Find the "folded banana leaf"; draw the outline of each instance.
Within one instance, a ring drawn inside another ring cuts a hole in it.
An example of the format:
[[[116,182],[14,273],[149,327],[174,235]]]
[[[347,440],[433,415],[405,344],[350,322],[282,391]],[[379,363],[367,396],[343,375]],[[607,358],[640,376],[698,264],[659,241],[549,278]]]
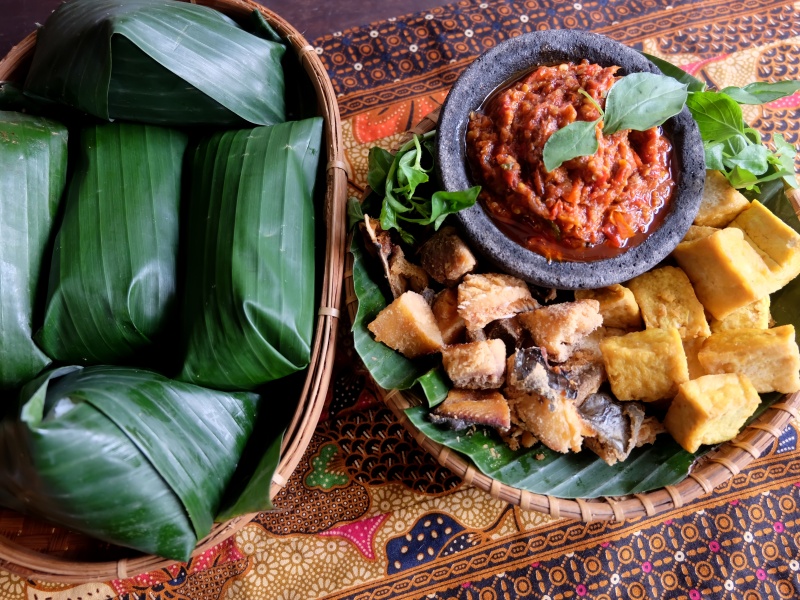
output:
[[[199,144],[193,155],[188,230],[188,262],[184,309],[186,354],[180,379],[220,389],[250,389],[308,366],[314,314],[314,214],[313,193],[321,145],[322,119],[314,118],[267,127],[218,133]]]
[[[259,400],[256,394],[218,392],[171,380],[151,372],[123,367],[65,367],[42,374],[23,388],[17,418],[6,418],[0,425],[0,505],[45,518],[109,542],[172,559],[186,561],[198,540],[209,532],[222,495],[230,479],[251,430]]]
[[[18,388],[48,364],[50,360],[33,341],[33,320],[38,290],[47,284],[40,282],[40,273],[45,252],[51,242],[52,225],[65,184],[67,165],[67,128],[54,121],[13,112],[0,112],[0,389]]]
[[[248,33],[223,14],[204,6],[169,0],[71,0],[59,6],[39,31],[34,59],[25,84],[25,94],[64,103],[103,119],[121,119],[158,124],[213,124],[242,126],[246,122],[265,126],[284,121],[284,84],[281,60],[286,46]]]
[[[54,247],[44,324],[36,338],[46,353],[54,359],[74,363],[109,363],[128,357],[152,342],[174,316],[176,290],[181,172],[187,137],[182,133],[161,127],[128,123],[114,123],[88,127],[81,132],[80,150],[65,201],[65,213]]]

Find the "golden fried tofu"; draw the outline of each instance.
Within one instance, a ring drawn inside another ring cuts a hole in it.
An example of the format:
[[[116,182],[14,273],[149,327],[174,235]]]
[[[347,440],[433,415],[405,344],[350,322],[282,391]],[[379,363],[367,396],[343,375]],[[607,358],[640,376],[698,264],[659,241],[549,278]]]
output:
[[[679,268],[668,266],[646,272],[630,281],[629,286],[641,310],[646,328],[663,328],[675,327],[679,332],[682,339],[688,339],[700,336],[704,337],[711,334],[702,305],[698,300],[691,283],[685,272]]]
[[[771,320],[770,311],[770,296],[764,296],[764,297],[752,303],[738,309],[731,313],[722,320],[712,319],[710,322],[711,331],[715,333],[720,331],[749,328],[765,329],[769,328]]]
[[[725,227],[740,213],[748,207],[750,203],[744,196],[729,183],[723,174],[716,170],[707,170],[704,189],[699,210],[694,222],[696,226]]]
[[[743,329],[723,331],[711,335],[705,342],[697,357],[708,374],[737,373],[747,375],[753,385],[759,393],[775,391],[783,393],[792,393],[800,390],[800,354],[795,336],[795,329],[791,324],[769,329]]]
[[[673,327],[666,329],[648,329],[618,337],[607,337],[600,343],[607,375],[613,392],[618,400],[637,400],[652,402],[662,399],[674,397],[680,384],[689,380],[688,367],[680,335],[677,329]]]
[[[434,317],[441,332],[443,340],[445,344],[451,344],[459,342],[463,338],[466,328],[466,324],[458,313],[458,298],[456,288],[447,288],[437,294],[432,305],[432,310]]]
[[[800,235],[756,199],[750,204],[749,208],[740,214],[729,226],[743,230],[746,239],[762,257],[775,278],[775,289],[779,289],[800,274]]]
[[[430,413],[430,419],[435,423],[446,424],[457,430],[465,429],[473,425],[483,425],[493,427],[503,431],[508,430],[511,425],[510,408],[505,398],[498,391],[450,389],[445,400]]]
[[[745,241],[743,232],[736,228],[726,228],[704,238],[689,242],[680,242],[672,254],[693,285],[697,298],[716,319],[723,319],[732,312],[765,296],[774,291],[773,276],[759,254]]]
[[[592,299],[599,302],[599,311],[603,319],[602,326],[623,329],[642,329],[641,311],[631,290],[619,284],[614,284],[604,288],[581,290],[575,290],[575,300]]]
[[[717,444],[734,438],[749,416],[754,413],[760,402],[758,392],[746,376],[741,374],[710,374],[682,384],[677,395],[669,407],[664,422],[666,429],[681,446],[690,453],[695,453],[702,444]]]
[[[682,340],[687,362],[689,377],[690,381],[707,374],[701,363],[700,363],[697,355],[707,337],[699,337],[695,338],[687,339]]]
[[[584,339],[590,333],[602,325],[603,319],[599,311],[599,301],[591,299],[587,299],[550,305],[519,315],[520,322],[532,335],[536,344],[547,351],[547,357],[554,362],[562,362],[568,359],[572,352]]]
[[[682,241],[692,241],[706,237],[714,233],[720,229],[718,228],[705,226],[691,225],[688,230]]]
[[[441,333],[429,305],[421,295],[408,290],[383,309],[367,327],[375,335],[375,339],[398,351],[408,358],[415,358],[419,356],[439,351],[444,344]]]
[[[422,266],[432,278],[441,284],[451,286],[459,282],[462,277],[473,270],[477,262],[473,254],[467,245],[458,235],[454,227],[447,226],[441,229],[420,247],[419,253]]]
[[[574,403],[566,399],[546,399],[536,394],[530,394],[508,400],[513,416],[529,431],[543,443],[556,452],[565,453],[570,451],[577,452],[581,450],[584,434],[588,432]]]
[[[518,313],[531,310],[538,306],[525,282],[513,276],[495,273],[467,274],[458,287],[458,313],[465,321],[468,329],[481,329],[492,321],[513,316]]]
[[[456,388],[473,389],[493,389],[501,387],[504,382],[506,355],[506,349],[503,341],[496,339],[447,346],[442,349],[442,356],[444,369]]]

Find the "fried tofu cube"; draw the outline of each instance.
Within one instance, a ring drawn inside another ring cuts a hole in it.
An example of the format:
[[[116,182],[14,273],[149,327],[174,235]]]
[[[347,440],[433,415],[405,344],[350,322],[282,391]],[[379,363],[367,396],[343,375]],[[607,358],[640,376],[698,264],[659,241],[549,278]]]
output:
[[[780,289],[800,273],[800,235],[756,199],[750,204],[749,208],[740,214],[729,226],[743,230],[746,239],[762,257],[775,278],[776,289]]]
[[[695,453],[702,444],[717,444],[734,438],[749,416],[755,412],[760,402],[758,392],[746,376],[741,374],[710,374],[682,384],[677,395],[669,407],[664,422],[666,429],[681,446],[690,453]]]
[[[507,275],[494,273],[468,274],[458,286],[458,313],[465,321],[468,329],[481,329],[494,320],[511,317],[521,312],[529,311],[538,306],[525,282],[515,277]]]
[[[458,313],[458,296],[455,288],[447,288],[437,294],[432,305],[432,310],[434,317],[441,332],[444,343],[449,344],[457,343],[462,339],[466,329],[466,324]]]
[[[706,237],[714,233],[720,229],[718,228],[705,226],[691,225],[688,230],[682,241],[692,241]]]
[[[408,290],[383,309],[367,327],[374,335],[376,340],[385,344],[409,358],[415,358],[419,356],[439,351],[444,344],[441,333],[429,305],[421,295]]]
[[[675,327],[666,329],[647,329],[641,332],[634,332],[623,336],[606,338],[600,343],[607,375],[613,392],[618,400],[638,400],[649,402],[674,397],[680,384],[689,380],[688,367],[680,335]]]
[[[749,201],[737,190],[730,184],[723,174],[716,170],[707,170],[704,189],[699,210],[694,222],[695,226],[725,227],[744,210],[750,205]]]
[[[692,380],[707,374],[701,363],[699,361],[698,354],[704,343],[707,337],[696,337],[698,338],[684,339],[683,342],[684,351],[686,356],[689,376],[689,379]]]
[[[444,227],[423,244],[419,250],[421,265],[430,276],[442,285],[452,286],[459,282],[462,277],[473,270],[477,263],[475,257],[465,242],[458,236],[454,227]]]
[[[450,389],[445,400],[430,413],[430,419],[435,423],[446,424],[456,430],[462,430],[474,425],[483,425],[496,428],[503,431],[509,430],[511,423],[511,417],[509,405],[505,398],[498,391]]]
[[[523,427],[528,430],[549,448],[557,452],[563,453],[580,451],[583,443],[583,437],[590,432],[586,427],[574,403],[566,399],[546,399],[536,394],[521,396],[508,401],[513,414]]]
[[[713,333],[728,330],[751,328],[762,329],[768,329],[771,321],[770,308],[770,297],[766,296],[758,300],[734,311],[724,318],[720,320],[712,319],[710,323],[710,328]]]
[[[744,329],[724,331],[712,334],[706,341],[698,354],[698,359],[708,374],[733,373],[745,374],[759,393],[775,391],[783,393],[792,393],[800,390],[800,354],[795,336],[795,329],[791,324],[769,329]]]
[[[679,268],[668,266],[646,272],[630,281],[629,286],[641,310],[646,328],[664,328],[674,327],[678,330],[682,339],[688,339],[700,336],[705,337],[711,334],[703,306],[697,298],[691,283],[685,272]]]
[[[473,389],[490,389],[499,388],[504,383],[505,365],[506,361],[505,346],[502,340],[493,339],[449,346],[442,349],[442,356],[444,369],[456,388]]]
[[[599,311],[599,301],[591,299],[585,299],[546,306],[520,315],[519,319],[521,324],[531,333],[537,346],[544,348],[549,359],[555,362],[562,362],[568,359],[572,353],[585,337],[603,324],[603,319]]]
[[[599,311],[603,319],[602,326],[607,327],[625,329],[641,329],[642,325],[641,311],[631,290],[619,284],[614,284],[607,287],[595,289],[575,290],[575,300],[592,299],[599,302]]]
[[[706,309],[717,319],[722,319],[735,310],[762,298],[775,290],[771,273],[759,254],[747,243],[741,230],[734,228],[726,228],[704,238],[689,242],[680,242],[672,254],[693,285],[697,297]]]

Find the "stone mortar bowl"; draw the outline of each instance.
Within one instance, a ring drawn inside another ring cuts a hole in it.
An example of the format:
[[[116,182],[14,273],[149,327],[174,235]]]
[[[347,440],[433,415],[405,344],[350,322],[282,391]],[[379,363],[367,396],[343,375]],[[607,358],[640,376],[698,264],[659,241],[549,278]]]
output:
[[[686,107],[662,126],[673,146],[675,187],[668,211],[659,227],[650,233],[642,243],[612,258],[583,262],[551,261],[511,240],[497,228],[479,203],[455,215],[472,247],[501,270],[536,285],[561,289],[597,288],[628,280],[652,268],[665,258],[683,238],[697,213],[705,181],[705,163],[702,142],[697,126]],[[505,41],[478,57],[458,78],[444,103],[438,125],[437,141],[437,171],[443,188],[449,191],[464,190],[474,185],[466,157],[466,129],[470,112],[478,109],[493,92],[536,66],[586,60],[604,66],[619,65],[621,75],[637,72],[661,73],[657,67],[635,50],[601,35],[575,30],[548,30],[530,33]]]

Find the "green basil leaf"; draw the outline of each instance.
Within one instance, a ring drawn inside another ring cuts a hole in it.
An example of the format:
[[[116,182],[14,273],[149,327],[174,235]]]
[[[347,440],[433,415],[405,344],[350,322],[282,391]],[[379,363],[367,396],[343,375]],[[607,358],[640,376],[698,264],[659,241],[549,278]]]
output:
[[[433,194],[431,202],[433,208],[429,222],[433,223],[436,230],[438,230],[444,220],[449,214],[453,214],[470,207],[474,205],[481,190],[481,186],[475,186],[466,190],[454,192],[438,191]]]
[[[784,180],[790,187],[795,188],[800,187],[795,172],[795,167],[796,147],[785,140],[784,135],[779,133],[773,135],[773,142],[776,148],[777,167],[784,173]]]
[[[705,155],[706,169],[724,171],[726,170],[723,160],[724,156],[724,149],[725,147],[723,143],[717,143],[715,144],[704,145]]]
[[[360,222],[364,221],[364,213],[361,204],[357,198],[353,196],[349,196],[347,204],[348,226],[348,230],[352,229]]]
[[[543,161],[546,169],[549,173],[567,161],[577,157],[592,155],[598,151],[597,128],[597,121],[576,121],[554,132],[547,141],[543,149]]]
[[[766,172],[769,166],[768,157],[772,154],[767,147],[760,145],[750,145],[734,156],[724,158],[724,164],[729,169],[736,167],[749,171],[756,176],[761,175]]]
[[[740,104],[757,105],[768,103],[781,98],[791,95],[800,89],[800,81],[792,80],[775,82],[755,82],[742,87],[731,86],[723,88],[720,92],[727,95]]]
[[[633,73],[619,79],[613,86],[606,97],[604,125],[603,130],[604,135],[610,135],[617,131],[629,129],[643,131],[661,124],[681,111],[687,99],[687,85],[677,81],[671,77],[650,73]]]
[[[754,189],[758,191],[755,185],[759,180],[757,176],[751,172],[740,167],[737,166],[726,176],[733,187],[738,188]]]
[[[723,141],[744,134],[744,128],[742,112],[740,106],[728,96],[714,92],[697,92],[689,95],[686,103],[693,117],[697,123],[703,140],[707,142]]]
[[[689,92],[704,92],[707,86],[704,82],[696,78],[677,66],[663,59],[647,53],[642,52],[640,53],[653,63],[663,74],[673,78],[682,83],[686,84]]]
[[[429,180],[429,176],[418,166],[419,158],[419,153],[415,151],[410,151],[402,156],[398,162],[397,171],[397,180],[401,187],[395,188],[394,192],[401,192],[409,197],[414,195],[418,185],[425,183]]]
[[[378,192],[384,189],[386,181],[387,174],[395,157],[389,152],[379,147],[375,146],[370,149],[368,159],[368,170],[367,181],[371,189]]]

